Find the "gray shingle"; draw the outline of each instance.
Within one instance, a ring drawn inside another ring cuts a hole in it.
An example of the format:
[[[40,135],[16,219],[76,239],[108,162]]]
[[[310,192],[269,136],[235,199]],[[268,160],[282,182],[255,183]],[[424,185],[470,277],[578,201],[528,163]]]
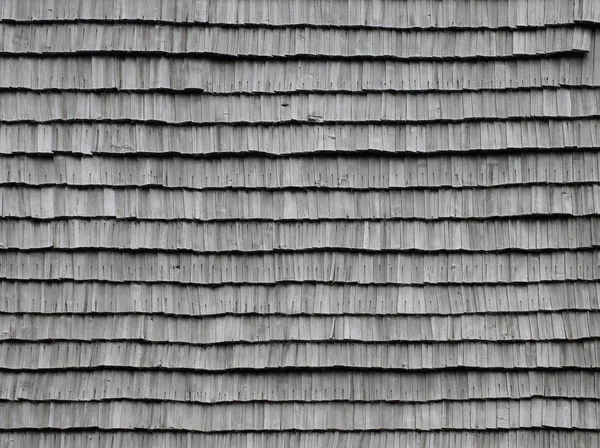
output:
[[[8,0],[0,4],[0,366],[0,446],[108,446],[358,447],[598,446],[599,297],[600,112],[599,9],[593,0],[301,0],[68,1],[20,2]]]

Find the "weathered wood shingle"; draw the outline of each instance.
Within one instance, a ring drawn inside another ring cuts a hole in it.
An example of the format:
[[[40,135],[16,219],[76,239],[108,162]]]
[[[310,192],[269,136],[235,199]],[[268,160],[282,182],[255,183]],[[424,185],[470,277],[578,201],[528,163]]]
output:
[[[591,0],[113,0],[5,0],[0,7],[0,446],[37,447],[367,447],[489,448],[568,446],[595,448],[600,444],[600,117],[600,2]]]

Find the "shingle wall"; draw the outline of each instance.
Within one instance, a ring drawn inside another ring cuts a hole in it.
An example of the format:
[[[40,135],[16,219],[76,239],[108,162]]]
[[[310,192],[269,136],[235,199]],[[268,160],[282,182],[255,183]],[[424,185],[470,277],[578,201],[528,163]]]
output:
[[[0,7],[0,447],[357,447],[599,447],[600,422],[600,3],[593,0],[110,0],[4,0]]]

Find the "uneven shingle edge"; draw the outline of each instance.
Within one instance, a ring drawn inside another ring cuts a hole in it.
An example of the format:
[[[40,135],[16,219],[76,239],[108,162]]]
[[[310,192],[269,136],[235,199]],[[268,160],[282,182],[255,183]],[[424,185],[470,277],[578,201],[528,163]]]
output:
[[[50,403],[12,402],[0,407],[0,420],[4,422],[4,429],[25,428],[73,428],[82,429],[109,428],[132,429],[147,426],[161,425],[173,430],[187,430],[208,432],[256,430],[316,430],[441,429],[506,429],[517,425],[523,428],[540,428],[548,426],[559,428],[588,429],[599,429],[600,401],[564,399],[545,399],[535,398],[530,400],[508,401],[509,400],[434,403],[412,404],[366,403],[301,403],[283,403],[279,404],[257,403],[216,404],[211,405],[172,403],[167,406],[156,403],[132,402],[88,403],[73,402],[65,403]]]
[[[118,157],[128,157],[144,155],[167,158],[194,157],[239,157],[258,156],[262,157],[323,156],[403,155],[458,154],[468,152],[484,155],[492,151],[522,153],[528,160],[541,150],[594,149],[600,146],[600,118],[563,119],[559,118],[525,119],[518,120],[476,120],[459,122],[397,123],[367,123],[325,124],[317,123],[259,124],[171,125],[144,123],[107,123],[103,122],[34,124],[30,123],[0,123],[0,154],[29,154],[53,156],[59,154],[103,155]],[[189,178],[193,185],[200,181]],[[536,163],[530,160],[532,171]],[[569,169],[570,163],[564,165]]]
[[[113,115],[96,106],[89,91],[121,78],[117,72],[82,92],[63,92],[71,81],[55,84],[46,65],[27,73],[34,78],[4,85],[31,91],[0,94],[7,122],[0,123],[3,158],[1,235],[12,223],[21,229],[5,244],[17,250],[0,251],[0,304],[1,370],[15,378],[32,374],[44,385],[44,374],[59,379],[109,372],[156,378],[175,372],[195,381],[204,371],[220,379],[228,372],[267,378],[285,373],[326,375],[371,374],[457,375],[456,388],[472,374],[480,374],[491,390],[461,401],[439,395],[432,403],[365,403],[353,395],[348,402],[302,403],[276,391],[241,405],[234,396],[215,406],[182,404],[186,387],[158,388],[129,399],[118,385],[94,381],[75,397],[65,398],[61,384],[24,400],[0,402],[0,427],[20,429],[16,441],[31,441],[23,430],[32,430],[43,444],[50,428],[62,427],[76,438],[99,428],[108,444],[127,434],[159,443],[161,435],[215,438],[196,431],[217,431],[232,443],[257,443],[267,430],[271,443],[330,443],[328,430],[349,430],[338,437],[360,446],[390,446],[390,440],[450,446],[448,433],[457,447],[498,441],[481,429],[512,443],[575,442],[591,445],[594,439],[575,427],[598,429],[598,394],[591,387],[581,394],[551,391],[573,382],[540,382],[547,395],[493,396],[496,373],[501,382],[511,375],[563,375],[566,367],[597,382],[600,360],[597,290],[600,276],[594,229],[599,203],[597,146],[600,100],[593,89],[575,90],[564,86],[599,85],[593,62],[600,48],[585,40],[600,9],[587,0],[570,2],[470,0],[474,14],[467,14],[454,2],[439,2],[405,15],[411,36],[462,34],[529,36],[575,29],[580,33],[553,60],[543,54],[564,44],[551,41],[539,48],[523,41],[507,52],[464,46],[436,66],[469,67],[480,71],[455,73],[447,71],[435,88],[425,84],[440,73],[427,73],[406,84],[412,62],[368,61],[369,66],[410,67],[394,81],[369,74],[355,90],[338,85],[316,90],[358,92],[365,90],[431,91],[404,103],[406,116],[381,109],[376,96],[329,94],[331,105],[309,99],[307,113],[259,115],[274,99],[301,106],[300,81],[286,89],[296,95],[272,95],[276,87],[257,88],[261,96],[239,95],[235,83],[197,84],[204,90],[227,95],[189,95],[190,103],[210,97],[213,104],[187,123],[167,104],[192,77],[132,80],[128,87],[160,86],[162,103],[131,102],[129,111],[117,102],[143,93],[102,93]],[[173,35],[193,34],[207,26],[172,26],[155,20],[197,20],[176,2],[137,3],[129,11],[114,3],[88,2],[59,26],[34,12],[35,3],[6,4],[2,13],[25,13],[28,24],[1,24],[0,28],[25,30],[137,28],[126,16],[141,20],[139,30],[159,24],[169,46]],[[352,9],[372,18],[347,31],[340,22],[329,28],[312,19],[335,11],[315,8],[306,34],[400,35],[402,31],[385,28],[397,20],[386,7],[414,7],[417,3],[390,1]],[[205,244],[174,242],[158,235],[146,244],[114,244],[124,233],[91,243],[89,229],[101,223],[131,232],[137,226],[167,229],[201,227]],[[248,26],[209,27],[212,32],[276,35],[283,2],[260,1],[276,9],[248,9],[258,23]],[[502,95],[518,105],[510,114],[488,111],[468,94],[468,79],[485,74],[478,64],[495,64],[484,102]],[[300,226],[334,229],[337,225],[368,228],[369,242],[338,241],[330,234],[303,239]],[[295,64],[349,66],[365,59],[328,61],[332,51],[310,50],[323,58],[306,61],[268,60],[276,51],[266,45],[264,69]],[[282,168],[287,172],[269,179],[221,177],[246,161],[270,160],[257,175]],[[252,22],[242,1],[201,3],[207,22],[233,10],[243,22]],[[187,175],[164,163],[185,154],[228,155],[251,148],[264,156],[237,153],[235,158],[180,158]],[[467,226],[470,237],[453,246],[430,234]],[[387,233],[411,233],[421,244],[372,238],[381,223]],[[280,243],[244,233],[243,228],[279,230]],[[511,223],[523,223],[536,240],[510,239]],[[56,224],[81,225],[73,240],[43,240],[64,233]],[[108,174],[137,169],[130,163],[143,163],[142,178],[117,180]],[[371,150],[425,153],[414,158],[372,157]],[[463,102],[425,103],[440,94],[437,90],[452,91]],[[211,76],[251,60],[220,60]],[[65,54],[51,53],[10,62],[42,63]],[[508,15],[484,22],[487,7],[503,7]],[[404,389],[385,389],[365,398],[388,399]],[[530,69],[542,71],[545,63],[555,68],[545,81]],[[5,40],[4,44],[35,48],[33,41]],[[220,110],[233,114],[232,125],[222,126]],[[476,58],[511,54],[514,60],[497,61]],[[38,150],[51,158],[13,156]],[[108,391],[106,402],[94,402],[96,390]],[[451,62],[458,55],[475,55],[473,62]],[[455,115],[439,116],[436,109],[462,109]],[[569,46],[578,51],[594,48],[590,55],[570,55]],[[108,5],[107,17],[89,21]],[[353,107],[359,114],[328,113]],[[459,151],[452,159],[430,154]],[[169,57],[170,71],[184,58]],[[409,390],[417,394],[431,391],[419,385]],[[508,426],[530,428],[523,432],[508,431]],[[215,169],[213,177],[193,171]],[[243,272],[247,260],[257,273]],[[559,231],[550,223],[571,223]],[[326,387],[333,400],[340,389]],[[217,52],[238,54],[237,46]],[[467,246],[477,239],[488,246]],[[362,52],[367,57],[381,42]],[[239,255],[240,248],[260,253]],[[109,38],[104,52],[116,47]],[[50,14],[60,14],[60,0]],[[139,159],[137,152],[157,156]],[[10,68],[23,75],[23,65]],[[188,272],[199,261],[200,271]],[[323,78],[317,70],[305,74]],[[332,124],[316,124],[328,117]]]
[[[534,398],[569,398],[597,400],[600,393],[598,381],[600,372],[573,370],[492,371],[478,370],[422,372],[351,371],[343,372],[323,372],[312,370],[293,372],[244,373],[174,372],[155,370],[125,370],[86,370],[2,372],[4,388],[0,390],[0,403],[11,401],[65,402],[70,401],[92,402],[118,400],[212,403],[259,402],[387,402],[406,403],[510,399],[514,400]],[[97,384],[104,384],[100,390]]]
[[[284,124],[315,123],[422,124],[428,122],[438,123],[504,119],[513,120],[551,118],[598,118],[600,114],[600,89],[581,87],[519,91],[475,91],[460,93],[443,92],[415,93],[325,93],[285,95],[240,95],[223,96],[183,93],[174,94],[158,93],[132,93],[126,94],[108,93],[56,92],[0,92],[0,122],[12,123],[99,122],[111,123],[168,124],[180,125],[195,124],[206,126],[222,123],[229,124]]]
[[[132,25],[126,27],[95,24],[28,25],[0,24],[0,31],[4,39],[0,41],[0,54],[6,55],[127,54],[209,56],[265,58],[372,58],[421,60],[428,59],[490,59],[556,55],[588,52],[591,48],[593,33],[591,29],[577,26],[528,30],[437,31],[353,30],[318,29],[308,28],[291,29],[195,27],[191,28]]]
[[[176,316],[265,315],[372,315],[454,315],[488,313],[513,313],[518,314],[541,311],[596,310],[600,308],[600,282],[574,281],[509,284],[395,285],[352,285],[317,283],[283,283],[275,285],[223,285],[209,286],[166,283],[114,283],[98,281],[40,280],[0,280],[1,289],[0,312],[10,314],[79,314],[84,315],[133,314]]]
[[[324,59],[292,60],[226,60],[197,57],[192,58],[145,56],[112,56],[108,55],[86,56],[71,55],[45,56],[36,55],[4,57],[0,70],[0,90],[58,90],[139,92],[146,91],[190,91],[223,94],[240,93],[333,92],[397,91],[447,91],[533,89],[551,87],[591,85],[600,87],[600,70],[594,70],[595,52],[600,52],[600,32],[594,32],[592,53],[581,56],[570,56],[508,60],[448,61],[336,60]]]
[[[14,315],[0,314],[0,334],[3,340],[18,342],[37,342],[58,341],[73,342],[92,341],[160,343],[175,345],[211,347],[262,343],[341,342],[358,342],[362,344],[391,344],[401,342],[456,342],[473,341],[496,342],[569,341],[600,340],[600,313],[591,311],[554,311],[520,314],[505,313],[440,316],[421,315],[369,316],[257,316],[235,315],[194,317],[133,315],[84,315],[36,314]]]
[[[408,430],[392,431],[313,431],[302,432],[292,431],[209,433],[188,433],[171,430],[117,430],[105,431],[100,429],[76,431],[45,430],[23,431],[3,431],[0,435],[0,442],[5,440],[18,446],[60,446],[64,448],[103,448],[109,446],[127,446],[133,448],[160,448],[168,446],[176,447],[223,446],[234,448],[257,446],[264,448],[280,448],[284,446],[327,447],[338,445],[346,447],[377,448],[385,447],[394,448],[404,448],[408,446],[424,446],[452,448],[479,448],[483,446],[491,448],[504,448],[508,446],[525,446],[529,448],[546,448],[550,446],[576,446],[582,448],[597,448],[600,444],[600,438],[597,430],[561,430],[546,428],[544,429],[513,429],[464,431],[458,430],[412,431]]]
[[[199,220],[206,221],[251,220],[278,221],[293,220],[345,220],[364,219],[369,220],[414,218],[432,220],[443,219],[521,217],[543,215],[566,216],[584,216],[597,214],[600,207],[600,188],[597,184],[553,185],[440,188],[409,188],[386,191],[306,190],[230,190],[216,191],[149,188],[104,188],[100,187],[81,189],[69,187],[0,187],[2,213],[4,217],[42,219],[51,219],[72,217],[171,220]]]
[[[600,250],[586,249],[569,251],[482,253],[440,253],[432,254],[362,253],[338,251],[291,254],[268,253],[264,254],[178,254],[156,252],[134,253],[107,250],[87,252],[52,251],[30,252],[0,251],[0,278],[12,280],[74,280],[81,281],[100,280],[114,282],[170,282],[178,284],[236,284],[240,283],[271,284],[293,282],[319,282],[349,284],[484,284],[524,283],[541,281],[600,280]]]
[[[518,92],[471,92],[460,95],[448,94],[430,94],[424,97],[413,94],[367,94],[356,97],[348,94],[328,95],[304,95],[291,98],[286,96],[239,97],[235,98],[209,96],[202,98],[189,95],[167,96],[163,94],[132,94],[126,97],[113,94],[67,94],[11,93],[0,94],[5,111],[0,118],[5,124],[60,123],[85,124],[168,124],[187,127],[192,124],[208,127],[211,132],[218,126],[235,126],[245,132],[249,123],[259,126],[259,132],[267,126],[286,127],[315,123],[323,125],[383,125],[387,131],[391,125],[423,125],[427,123],[470,123],[482,120],[491,123],[499,119],[511,121],[597,118],[599,107],[598,90],[584,89],[562,89],[545,91],[532,91],[526,95],[527,101],[517,103]],[[260,110],[259,116],[250,110]],[[495,126],[489,126],[487,130],[495,130]],[[367,107],[368,101],[372,101],[372,107]],[[343,112],[334,112],[343,106]]]
[[[277,0],[260,1],[238,0],[225,2],[221,0],[181,0],[177,2],[153,0],[86,2],[82,0],[74,1],[56,0],[39,4],[14,0],[6,0],[0,14],[0,21],[34,22],[85,21],[114,22],[144,22],[158,24],[176,23],[189,25],[211,23],[235,25],[290,26],[296,25],[354,27],[371,27],[417,29],[436,27],[443,28],[482,28],[548,26],[578,22],[592,23],[600,21],[600,9],[595,6],[594,0],[486,0],[462,0],[445,2],[377,0],[362,1],[354,0],[324,0],[313,2],[308,8],[303,0],[284,2]]]
[[[126,341],[116,342],[101,341],[89,342],[48,341],[44,342],[6,341],[0,344],[0,354],[4,361],[2,371],[26,371],[75,369],[80,370],[110,369],[127,370],[146,369],[176,371],[217,372],[238,371],[242,372],[301,371],[308,369],[330,369],[335,372],[374,370],[381,371],[442,371],[472,369],[485,371],[490,369],[503,370],[559,369],[566,368],[595,371],[600,370],[600,339],[590,339],[578,341],[447,342],[371,344],[352,342],[280,342],[203,346]]]
[[[165,222],[72,218],[38,221],[11,219],[0,219],[0,249],[35,250],[70,249],[74,250],[113,249],[138,252],[150,250],[201,253],[300,252],[339,250],[371,252],[449,252],[458,251],[491,252],[566,249],[582,249],[600,246],[600,217],[592,216],[573,218],[537,218],[495,220],[439,221],[414,220],[332,221],[316,221],[282,222],[252,221],[244,223],[236,221],[202,223],[190,221],[171,221]]]
[[[200,190],[211,191],[226,190],[244,192],[269,190],[273,193],[289,191],[298,193],[319,190],[333,194],[340,189],[346,191],[420,189],[475,187],[591,184],[600,181],[600,152],[591,149],[553,148],[549,150],[539,146],[530,151],[485,153],[480,154],[457,151],[453,154],[374,155],[357,150],[351,155],[293,155],[276,158],[253,155],[243,157],[227,154],[217,158],[191,158],[186,155],[171,157],[158,153],[150,155],[97,153],[92,158],[70,153],[57,154],[52,157],[41,157],[36,153],[20,154],[16,156],[0,155],[0,189],[8,187],[79,187],[83,190],[103,186],[111,189],[140,188],[159,188],[188,191]],[[585,120],[569,122],[580,131],[591,122]],[[538,123],[531,123],[537,135]]]

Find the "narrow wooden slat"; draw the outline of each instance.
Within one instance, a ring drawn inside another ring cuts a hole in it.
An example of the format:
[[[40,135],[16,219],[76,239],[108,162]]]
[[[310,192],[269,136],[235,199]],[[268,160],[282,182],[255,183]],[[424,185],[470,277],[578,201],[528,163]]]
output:
[[[598,23],[600,20],[600,8],[597,3],[593,0],[580,0],[580,7],[578,11],[576,5],[576,13],[581,14],[581,21],[591,23]]]

